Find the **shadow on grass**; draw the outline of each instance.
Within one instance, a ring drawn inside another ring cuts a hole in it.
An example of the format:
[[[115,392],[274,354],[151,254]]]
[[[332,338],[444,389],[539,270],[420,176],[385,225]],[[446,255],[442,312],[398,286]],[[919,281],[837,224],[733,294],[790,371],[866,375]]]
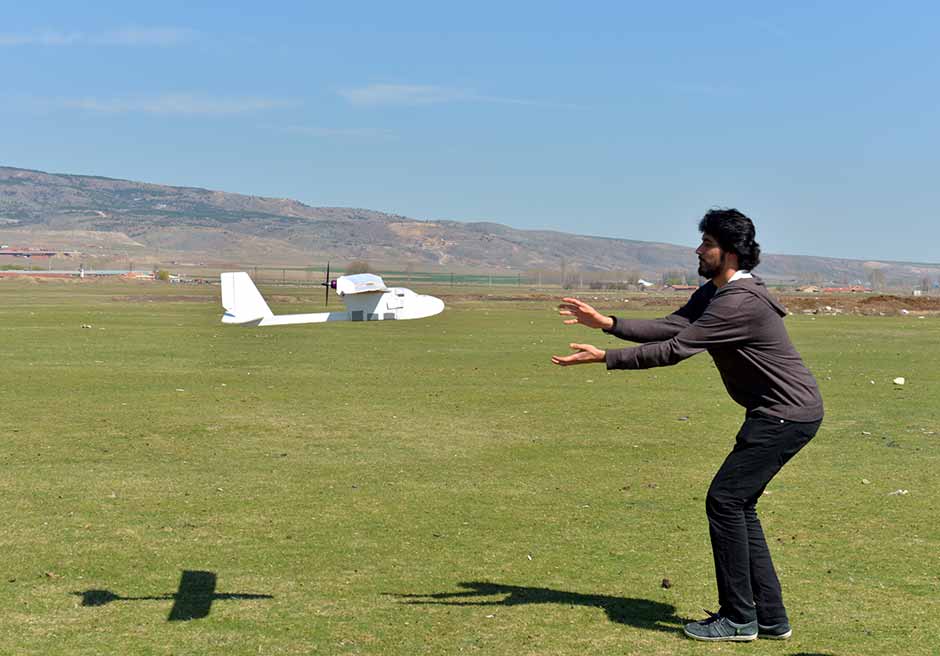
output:
[[[553,604],[602,608],[611,621],[642,629],[669,632],[676,632],[688,621],[676,616],[674,606],[645,599],[586,594],[543,588],[515,586],[484,582],[464,582],[457,585],[464,591],[427,594],[399,594],[393,595],[411,605],[482,606],[502,606],[507,607],[531,604]],[[501,600],[485,600],[480,598],[505,594]]]
[[[272,599],[270,594],[215,593],[217,577],[213,572],[187,570],[182,573],[177,594],[167,595],[127,597],[118,595],[108,590],[95,589],[72,593],[82,598],[81,606],[88,607],[102,606],[117,601],[144,601],[173,600],[174,604],[168,617],[168,621],[186,621],[203,618],[209,615],[213,602],[217,600]]]

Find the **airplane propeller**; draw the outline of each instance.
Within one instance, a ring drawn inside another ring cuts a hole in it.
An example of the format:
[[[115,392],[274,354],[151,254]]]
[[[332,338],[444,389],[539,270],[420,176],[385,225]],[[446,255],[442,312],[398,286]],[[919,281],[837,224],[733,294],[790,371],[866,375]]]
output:
[[[335,285],[330,279],[330,264],[328,260],[326,271],[326,278],[324,282],[320,285],[325,287],[325,305],[328,306],[329,298],[329,292],[331,287],[335,289]]]

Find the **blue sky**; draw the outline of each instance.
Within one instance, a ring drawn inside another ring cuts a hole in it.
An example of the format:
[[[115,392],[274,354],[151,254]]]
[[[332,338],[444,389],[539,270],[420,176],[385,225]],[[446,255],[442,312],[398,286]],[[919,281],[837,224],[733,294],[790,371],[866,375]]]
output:
[[[489,220],[514,226],[695,245],[697,219],[711,206],[734,206],[754,217],[765,252],[940,262],[940,5],[933,3],[792,2],[780,7],[754,2],[586,3],[297,2],[209,3],[169,1],[157,3],[4,3],[0,15],[0,164],[50,171],[98,175],[296,199],[309,204],[364,207],[424,219]]]

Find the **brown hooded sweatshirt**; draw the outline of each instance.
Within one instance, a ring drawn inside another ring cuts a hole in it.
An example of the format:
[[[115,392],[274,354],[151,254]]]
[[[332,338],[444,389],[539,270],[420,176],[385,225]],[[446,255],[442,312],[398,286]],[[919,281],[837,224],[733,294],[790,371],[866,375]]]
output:
[[[653,320],[642,320],[614,318],[614,326],[608,332],[622,339],[639,342],[640,346],[606,351],[607,369],[642,369],[675,364],[704,350],[710,353],[732,399],[752,413],[760,413],[792,421],[809,422],[823,419],[823,405],[817,384],[790,340],[782,319],[788,313],[768,292],[762,280],[756,277],[737,279],[718,288],[710,281],[699,287],[684,306],[669,316]]]

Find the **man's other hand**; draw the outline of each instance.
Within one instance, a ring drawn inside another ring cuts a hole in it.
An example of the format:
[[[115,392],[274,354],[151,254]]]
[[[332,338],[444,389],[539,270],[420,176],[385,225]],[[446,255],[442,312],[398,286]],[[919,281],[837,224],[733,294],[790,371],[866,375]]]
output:
[[[551,361],[555,364],[561,366],[567,366],[580,364],[597,363],[605,362],[606,351],[597,348],[592,345],[572,343],[568,346],[577,353],[566,356],[552,356]]]
[[[563,316],[571,316],[575,318],[565,320],[564,324],[581,324],[591,328],[596,328],[608,330],[614,326],[614,320],[610,317],[601,314],[591,306],[575,298],[563,298],[563,303],[559,305],[559,314]]]

